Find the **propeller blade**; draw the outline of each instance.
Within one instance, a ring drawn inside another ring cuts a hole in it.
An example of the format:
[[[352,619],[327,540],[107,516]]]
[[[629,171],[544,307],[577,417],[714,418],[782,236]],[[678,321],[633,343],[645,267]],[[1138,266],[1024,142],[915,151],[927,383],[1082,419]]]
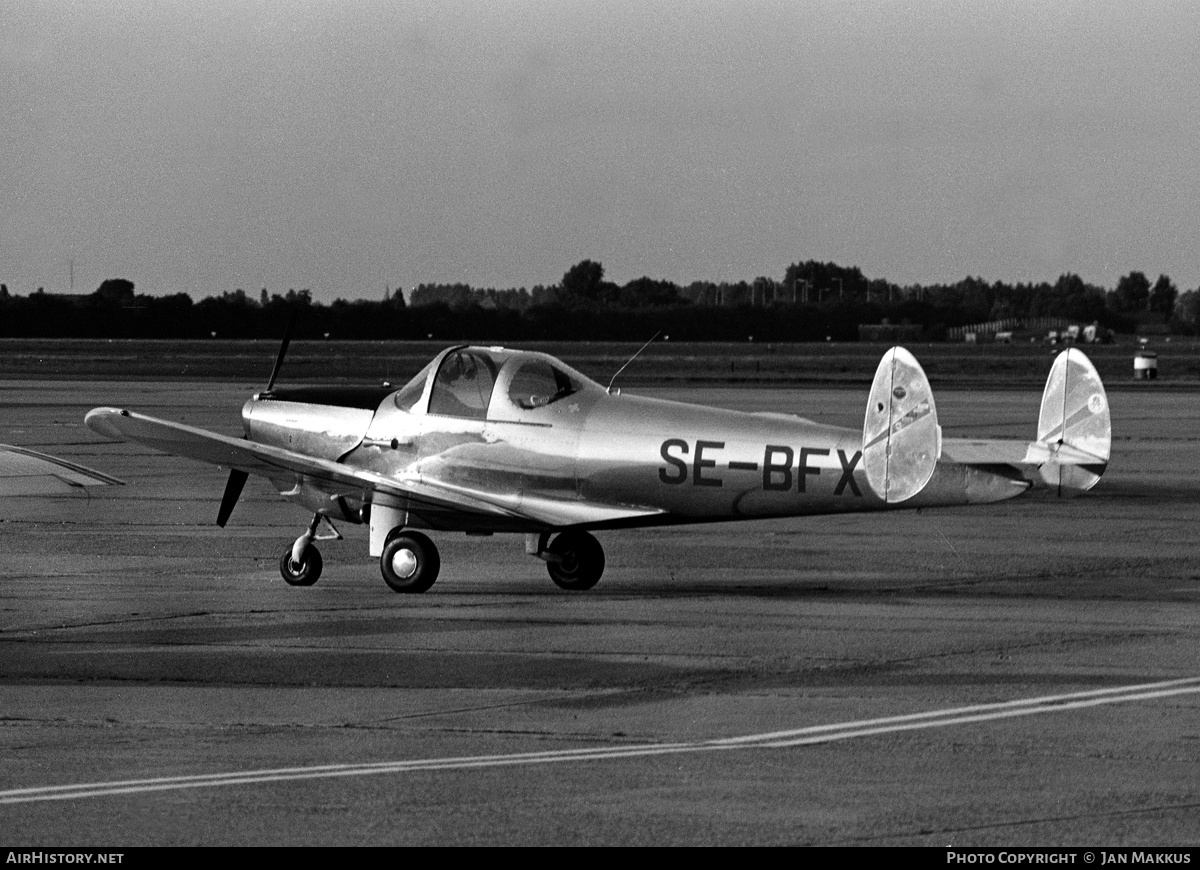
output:
[[[278,376],[282,363],[290,342],[297,314],[297,310],[293,309],[292,314],[287,327],[270,376],[266,389],[267,393],[271,390]]]
[[[236,504],[249,475],[248,472],[233,468],[230,473],[218,513],[217,525],[224,528],[233,509]]]
[[[218,513],[217,525],[223,528],[226,524],[237,502],[249,476],[248,472],[236,469],[231,469]],[[297,309],[293,308],[292,313],[277,355],[265,392],[270,392],[276,381],[289,345],[297,315]]]

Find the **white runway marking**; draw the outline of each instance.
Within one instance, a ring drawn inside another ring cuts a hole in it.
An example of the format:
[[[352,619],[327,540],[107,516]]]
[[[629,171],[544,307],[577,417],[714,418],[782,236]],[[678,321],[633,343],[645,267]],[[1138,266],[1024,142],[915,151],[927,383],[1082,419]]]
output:
[[[284,768],[0,790],[0,805],[197,788],[323,778],[601,760],[673,754],[801,746],[897,732],[1080,709],[1090,707],[1200,693],[1199,677],[963,707],[711,740],[505,754]]]

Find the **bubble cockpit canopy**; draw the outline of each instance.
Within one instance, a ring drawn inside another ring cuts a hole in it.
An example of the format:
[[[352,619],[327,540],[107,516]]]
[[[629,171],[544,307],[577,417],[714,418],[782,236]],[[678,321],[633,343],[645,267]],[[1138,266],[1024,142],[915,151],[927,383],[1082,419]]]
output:
[[[399,409],[414,414],[424,414],[481,420],[491,417],[509,418],[513,412],[534,412],[580,392],[603,391],[602,387],[554,358],[541,353],[500,348],[456,347],[443,352],[426,366],[395,394],[394,402]]]

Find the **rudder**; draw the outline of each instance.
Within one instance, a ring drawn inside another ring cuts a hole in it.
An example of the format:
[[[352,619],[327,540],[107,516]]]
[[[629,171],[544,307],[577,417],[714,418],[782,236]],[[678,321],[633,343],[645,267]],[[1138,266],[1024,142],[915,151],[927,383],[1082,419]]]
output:
[[[1059,354],[1053,363],[1043,395],[1039,419],[1037,441],[1050,450],[1050,458],[1040,466],[1039,473],[1046,484],[1056,487],[1060,496],[1069,496],[1088,490],[1096,484],[1106,469],[1111,450],[1111,421],[1106,391],[1095,367],[1081,349],[1071,348]]]
[[[884,355],[876,371],[868,402],[863,431],[863,463],[868,485],[885,502],[893,504],[908,500],[921,491],[932,477],[941,452],[941,432],[928,379],[915,357],[902,347],[893,347]]]

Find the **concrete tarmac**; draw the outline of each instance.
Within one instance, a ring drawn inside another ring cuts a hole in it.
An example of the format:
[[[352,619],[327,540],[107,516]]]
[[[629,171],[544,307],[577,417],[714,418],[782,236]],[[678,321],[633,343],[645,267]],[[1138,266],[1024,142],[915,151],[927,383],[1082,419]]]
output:
[[[1110,393],[1115,441],[1109,473],[1094,492],[1073,500],[1019,499],[999,506],[599,533],[609,564],[600,585],[585,594],[560,592],[516,536],[434,535],[444,562],[440,581],[423,596],[396,596],[384,586],[361,527],[341,525],[346,541],[321,544],[326,573],[311,589],[286,587],[276,563],[309,518],[253,477],[226,530],[213,525],[226,473],[132,445],[103,443],[81,424],[91,406],[115,405],[240,435],[239,406],[260,384],[9,381],[0,385],[0,441],[29,446],[93,466],[128,481],[78,498],[12,498],[0,504],[0,841],[33,847],[171,845],[988,845],[1200,845],[1200,557],[1200,405],[1193,395],[1131,385]],[[1032,438],[1040,396],[1035,392],[941,392],[934,386],[945,434]],[[732,407],[785,410],[858,428],[866,391],[691,389],[669,392],[673,397]]]

